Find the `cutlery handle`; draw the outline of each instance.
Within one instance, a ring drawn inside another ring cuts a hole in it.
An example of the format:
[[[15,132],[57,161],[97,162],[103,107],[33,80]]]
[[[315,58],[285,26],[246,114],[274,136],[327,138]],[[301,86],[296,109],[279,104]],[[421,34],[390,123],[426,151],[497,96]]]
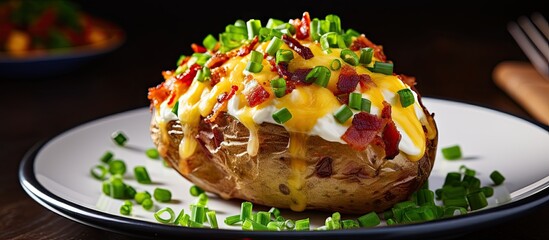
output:
[[[499,63],[494,69],[493,74],[493,79],[496,85],[506,92],[518,103],[537,120],[544,124],[549,125],[549,80],[543,76],[529,63],[510,61]]]

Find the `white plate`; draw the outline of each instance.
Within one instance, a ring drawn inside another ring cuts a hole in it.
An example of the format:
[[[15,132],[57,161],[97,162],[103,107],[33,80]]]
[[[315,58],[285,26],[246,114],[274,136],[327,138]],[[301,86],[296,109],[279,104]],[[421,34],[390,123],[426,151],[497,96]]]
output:
[[[439,149],[429,183],[431,189],[439,188],[448,172],[457,171],[462,164],[475,170],[483,185],[491,185],[489,174],[494,170],[500,171],[506,178],[504,185],[495,188],[495,195],[489,199],[489,206],[466,215],[416,224],[410,224],[348,230],[297,232],[293,231],[271,232],[251,232],[225,225],[223,218],[240,213],[240,201],[227,201],[210,194],[209,208],[217,211],[220,230],[187,228],[158,223],[154,218],[152,211],[145,211],[138,205],[134,205],[132,216],[119,215],[119,209],[123,201],[104,196],[101,191],[101,182],[90,176],[90,167],[100,163],[99,158],[108,150],[114,152],[116,158],[124,160],[129,170],[124,180],[139,191],[146,190],[152,193],[155,187],[169,188],[172,192],[174,201],[167,203],[155,202],[155,209],[170,207],[177,212],[182,209],[189,213],[189,206],[197,199],[189,194],[190,183],[171,168],[164,167],[161,161],[148,159],[144,153],[145,149],[153,147],[148,128],[151,114],[148,108],[142,108],[102,118],[71,129],[30,150],[23,160],[20,170],[20,181],[27,193],[44,206],[68,218],[96,227],[141,237],[176,236],[203,237],[236,238],[249,237],[276,238],[341,237],[350,238],[373,237],[384,239],[414,236],[439,236],[451,233],[462,233],[499,222],[549,201],[549,136],[547,128],[504,113],[469,104],[438,99],[424,98],[424,104],[434,114],[439,129]],[[293,219],[311,218],[313,227],[322,225],[330,213],[322,212],[293,213],[283,210],[283,216]],[[145,165],[155,184],[145,185],[137,183],[131,170],[137,165]],[[455,161],[445,160],[440,152],[440,148],[460,144],[465,158]],[[119,147],[110,140],[111,132],[122,130],[129,138],[128,147]],[[254,206],[254,211],[269,209],[259,206]]]

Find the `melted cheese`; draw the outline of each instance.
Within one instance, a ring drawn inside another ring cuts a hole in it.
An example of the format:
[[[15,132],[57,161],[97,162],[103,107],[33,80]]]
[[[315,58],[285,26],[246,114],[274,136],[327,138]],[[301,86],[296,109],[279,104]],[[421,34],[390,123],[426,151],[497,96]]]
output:
[[[307,167],[306,162],[307,152],[306,141],[307,143],[308,134],[295,132],[290,132],[290,137],[289,142],[288,151],[290,155],[290,175],[288,179],[288,186],[290,190],[290,196],[291,200],[290,207],[293,211],[301,211],[305,210],[306,206],[307,200],[306,194],[304,193],[305,171]]]
[[[327,88],[315,85],[299,86],[290,93],[281,98],[275,98],[269,81],[279,77],[277,72],[273,72],[267,60],[263,60],[263,70],[258,73],[250,73],[245,70],[246,65],[250,59],[250,55],[242,57],[233,57],[221,66],[225,69],[226,75],[213,87],[207,82],[194,81],[188,89],[179,99],[179,110],[177,117],[181,122],[184,132],[184,137],[179,147],[181,158],[185,159],[193,154],[197,146],[197,142],[193,137],[196,133],[200,118],[208,116],[217,102],[217,98],[222,94],[230,92],[233,85],[238,87],[235,97],[231,98],[226,111],[231,115],[237,118],[250,132],[247,151],[250,156],[255,156],[259,148],[259,140],[257,134],[259,124],[266,122],[277,124],[271,117],[274,112],[282,108],[286,108],[291,112],[293,117],[282,125],[291,133],[300,133],[306,135],[317,135],[329,141],[345,144],[340,137],[345,133],[350,121],[343,125],[334,120],[332,115],[341,105],[334,95],[340,71],[331,70],[331,76]],[[357,74],[368,74],[377,86],[362,90],[359,85],[355,91],[360,93],[372,102],[371,113],[379,115],[385,100],[392,105],[392,117],[402,137],[399,147],[412,161],[418,160],[423,156],[426,146],[426,137],[423,129],[423,125],[427,130],[427,137],[431,139],[436,135],[435,130],[428,121],[414,93],[416,100],[414,104],[406,108],[401,107],[396,91],[409,87],[395,76],[373,73],[363,66],[356,66]],[[328,66],[334,59],[338,59],[344,63],[339,56],[341,49],[332,48],[330,53],[324,53],[318,43],[302,42],[303,45],[309,47],[315,56],[306,60],[294,52],[294,58],[287,67],[290,72],[300,69],[310,68],[321,65]],[[268,99],[256,107],[249,107],[245,97],[246,86],[250,85],[251,81],[262,86],[271,95]],[[158,120],[166,122],[174,119],[174,115],[166,104],[161,104]],[[256,50],[264,52],[269,42],[265,42],[258,45]],[[289,49],[287,45],[283,44],[282,48]],[[294,145],[297,140],[291,139]],[[299,188],[297,183],[294,188]],[[299,156],[296,151],[294,155]]]

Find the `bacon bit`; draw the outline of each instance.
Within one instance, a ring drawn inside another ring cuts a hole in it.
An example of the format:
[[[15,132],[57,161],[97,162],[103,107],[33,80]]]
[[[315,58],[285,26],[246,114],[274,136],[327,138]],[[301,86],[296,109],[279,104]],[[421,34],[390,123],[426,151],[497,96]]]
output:
[[[341,137],[350,147],[358,151],[363,151],[370,144],[377,134],[381,132],[384,126],[385,121],[375,115],[370,114],[365,112],[360,112],[355,114],[352,121],[352,124],[347,130]]]
[[[395,123],[391,120],[391,121],[387,122],[382,134],[383,141],[385,145],[386,160],[387,159],[392,159],[398,155],[399,154],[399,150],[398,146],[401,139],[401,135],[397,128],[396,127]]]
[[[306,84],[312,84],[310,83],[305,83],[305,79],[306,77],[312,69],[313,68],[307,68],[305,69],[296,69],[296,71],[292,73],[292,75],[290,78],[291,81]]]
[[[162,82],[162,83],[156,86],[157,87],[152,87],[148,89],[148,96],[147,96],[151,103],[151,106],[157,107],[165,100],[166,100],[169,95],[169,91],[165,86],[165,82]]]
[[[410,86],[415,86],[417,84],[416,79],[414,76],[410,76],[402,74],[396,76],[398,77],[398,78],[405,83]]]
[[[175,80],[171,89],[170,90],[170,96],[168,99],[168,106],[172,106],[179,97],[188,86],[190,86],[193,80],[196,75],[198,70],[199,70],[203,67],[198,64],[193,64],[190,68],[183,73],[176,76],[175,75]]]
[[[341,69],[337,84],[337,89],[339,93],[349,93],[354,91],[361,78],[360,77],[356,72],[354,68],[350,66],[346,65],[344,65]]]
[[[211,69],[217,68],[218,67],[222,65],[230,59],[229,55],[225,53],[215,53],[209,60],[206,64],[207,67]]]
[[[222,111],[226,111],[228,103],[228,102],[235,94],[238,89],[238,86],[234,85],[231,86],[231,91],[228,93],[224,93],[220,95],[217,99],[217,101],[212,110],[212,114],[211,112],[204,120],[206,123],[210,123],[215,122],[216,119]]]
[[[299,54],[302,57],[307,60],[313,57],[314,57],[314,55],[310,49],[310,48],[304,46],[297,40],[285,34],[282,37],[282,39],[288,46],[289,47]]]
[[[366,91],[367,90],[371,87],[376,87],[377,85],[373,81],[369,75],[365,74],[360,74],[359,76],[360,80],[359,83],[362,89],[362,91]]]
[[[344,104],[348,105],[349,101],[349,93],[346,93],[342,94],[336,95],[337,100],[342,104]]]
[[[211,86],[215,86],[218,82],[219,83],[222,77],[226,76],[226,69],[222,67],[217,67],[219,68],[213,68],[215,69],[211,70],[211,77],[210,82]]]
[[[383,129],[382,138],[384,143],[384,147],[386,154],[386,159],[392,159],[398,155],[399,151],[398,146],[401,139],[401,135],[391,117],[391,111],[392,113],[391,105],[387,102],[383,100],[383,108],[381,114],[381,118],[388,122]]]
[[[277,71],[279,75],[283,77],[284,79],[289,80],[290,80],[293,74],[288,70],[288,63],[284,62],[282,62],[277,65],[276,66]]]
[[[293,19],[292,23],[297,31],[296,32],[296,38],[302,40],[308,38],[310,34],[310,23],[311,21],[310,16],[308,12],[304,12],[301,20],[299,19]]]
[[[374,56],[380,60],[380,61],[384,62],[386,61],[386,57],[383,51],[383,47],[375,44],[368,39],[366,38],[364,34],[362,34],[354,40],[350,47],[351,51],[357,51],[365,47],[369,47],[373,49],[374,49]]]
[[[191,47],[195,54],[196,53],[204,53],[208,50],[206,48],[195,43],[193,43],[192,42]]]
[[[270,95],[269,92],[264,89],[264,87],[258,84],[256,87],[251,90],[250,91],[246,96],[246,98],[250,107],[254,107],[260,104],[269,98]]]
[[[259,41],[258,36],[255,36],[251,41],[249,44],[245,45],[242,46],[239,50],[237,54],[239,56],[245,56],[249,54],[255,47],[255,46],[258,42]]]

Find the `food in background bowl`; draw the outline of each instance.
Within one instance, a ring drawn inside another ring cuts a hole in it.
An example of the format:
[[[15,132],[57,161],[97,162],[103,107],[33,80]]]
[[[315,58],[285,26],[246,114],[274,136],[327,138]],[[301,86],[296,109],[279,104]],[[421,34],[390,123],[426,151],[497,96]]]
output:
[[[111,25],[80,10],[77,5],[69,1],[51,1],[11,0],[0,3],[0,52],[14,56],[24,56],[30,54],[46,53],[47,51],[68,49],[81,46],[92,45],[104,42],[113,37],[113,32],[110,31]]]
[[[238,20],[217,37],[209,34],[200,45],[192,44],[194,54],[180,58],[175,69],[163,72],[164,81],[157,86],[149,89],[148,97],[152,103],[151,136],[161,155],[184,177],[205,190],[217,194],[225,199],[241,199],[263,205],[300,211],[311,209],[352,213],[381,212],[404,200],[425,183],[433,167],[437,144],[437,129],[433,116],[423,105],[413,77],[393,73],[393,64],[385,56],[382,46],[374,44],[364,35],[352,29],[343,30],[339,16],[329,15],[323,19],[311,18],[306,11],[302,17],[286,21],[271,19],[264,25],[258,19]]]

